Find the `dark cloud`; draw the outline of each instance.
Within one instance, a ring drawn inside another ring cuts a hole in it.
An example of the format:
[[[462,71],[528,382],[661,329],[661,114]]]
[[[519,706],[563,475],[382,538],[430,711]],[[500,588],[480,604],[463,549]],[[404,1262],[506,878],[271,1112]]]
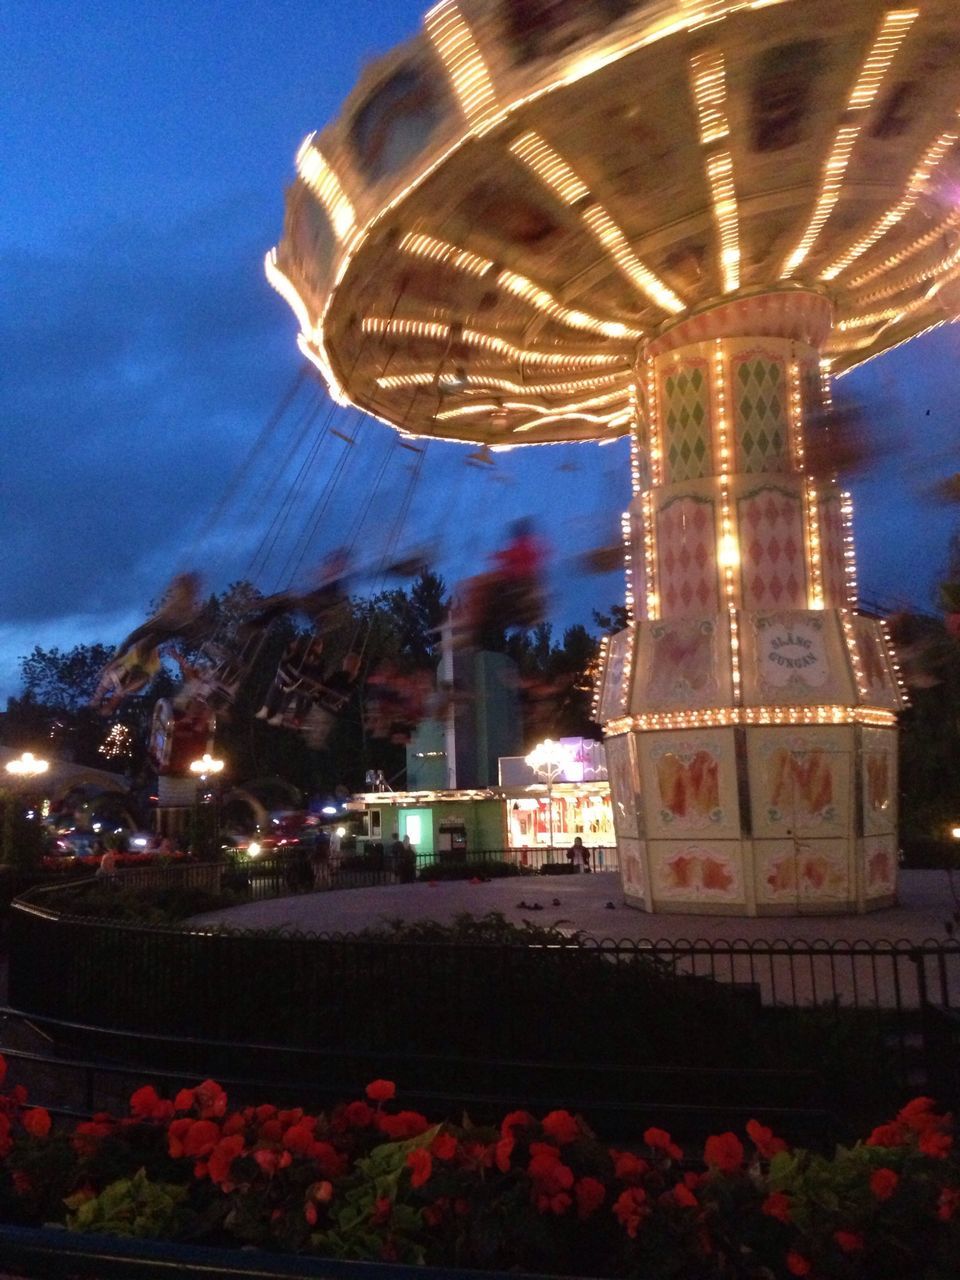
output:
[[[250,207],[237,200],[166,233],[120,224],[59,242],[55,254],[7,256],[1,267],[7,287],[0,305],[0,341],[5,352],[0,401],[5,440],[2,497],[7,520],[0,622],[42,621],[72,611],[142,607],[158,588],[184,555],[184,534],[218,498],[239,452],[251,441],[294,373],[297,360],[283,306],[265,283],[260,266],[268,233],[251,234]]]

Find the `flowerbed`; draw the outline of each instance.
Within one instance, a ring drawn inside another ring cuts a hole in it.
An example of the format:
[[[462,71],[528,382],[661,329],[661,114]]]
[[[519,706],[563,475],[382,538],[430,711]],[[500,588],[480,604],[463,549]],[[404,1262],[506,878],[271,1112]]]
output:
[[[494,1128],[431,1122],[417,1112],[394,1108],[395,1085],[380,1079],[367,1086],[366,1096],[319,1115],[267,1105],[231,1109],[225,1092],[212,1080],[165,1100],[149,1085],[131,1095],[129,1116],[99,1115],[68,1128],[57,1127],[43,1108],[30,1108],[22,1086],[0,1096],[0,1210],[9,1222],[64,1224],[76,1231],[209,1243],[229,1242],[333,1257],[653,1280],[764,1280],[808,1276],[813,1280],[956,1280],[960,1255],[960,1173],[949,1116],[938,1114],[930,1098],[918,1098],[853,1148],[839,1148],[832,1158],[789,1148],[767,1128],[750,1120],[745,1133],[708,1136],[701,1153],[682,1152],[664,1129],[648,1128],[641,1151],[619,1151],[600,1144],[580,1118],[559,1110],[538,1119],[516,1110]]]

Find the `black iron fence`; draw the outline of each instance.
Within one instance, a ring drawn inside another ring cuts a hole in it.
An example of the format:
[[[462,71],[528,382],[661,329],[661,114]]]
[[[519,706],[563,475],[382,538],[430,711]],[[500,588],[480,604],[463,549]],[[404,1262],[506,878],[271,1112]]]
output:
[[[328,1100],[390,1071],[402,1078],[405,1093],[459,1105],[578,1105],[620,1133],[629,1114],[669,1116],[677,1128],[758,1115],[790,1117],[807,1127],[813,1116],[845,1115],[852,1127],[873,1121],[916,1089],[929,1089],[949,1104],[960,1103],[960,943],[620,942],[537,934],[520,943],[454,943],[232,931],[213,927],[160,929],[59,915],[54,892],[40,891],[13,905],[8,994],[12,1008],[53,1030],[59,1043],[102,1058],[193,1075],[236,1076],[238,1066],[266,1092]]]

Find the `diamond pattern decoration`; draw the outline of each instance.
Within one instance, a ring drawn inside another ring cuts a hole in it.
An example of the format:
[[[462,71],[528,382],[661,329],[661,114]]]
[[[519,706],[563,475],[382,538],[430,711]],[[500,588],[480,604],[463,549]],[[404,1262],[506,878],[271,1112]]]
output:
[[[664,378],[661,388],[663,447],[666,483],[694,479],[712,474],[709,392],[706,361],[696,361],[681,365]]]
[[[712,499],[703,499],[690,496],[671,501],[660,510],[658,517],[658,545],[661,549],[660,560],[660,597],[662,618],[710,614],[719,611],[719,585],[716,561],[715,505]]]
[[[847,607],[847,589],[844,556],[844,530],[841,499],[837,493],[826,497],[821,501],[819,510],[820,528],[821,558],[823,577],[824,600],[826,607]]]
[[[803,529],[803,509],[800,495],[769,487],[757,490],[738,500],[737,507],[741,540],[743,605],[746,610],[759,610],[776,607],[802,609],[807,608]]]
[[[764,354],[750,353],[736,365],[733,379],[735,406],[736,448],[737,468],[740,472],[755,473],[786,472],[790,466],[786,396],[787,392],[785,368],[779,359]]]

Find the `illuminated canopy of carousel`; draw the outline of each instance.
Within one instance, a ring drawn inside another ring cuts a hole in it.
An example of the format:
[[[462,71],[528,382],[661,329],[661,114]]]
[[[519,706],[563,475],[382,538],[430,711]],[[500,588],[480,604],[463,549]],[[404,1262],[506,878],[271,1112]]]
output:
[[[896,713],[902,701],[891,649],[880,622],[858,615],[849,502],[818,449],[818,424],[829,418],[830,379],[960,313],[960,9],[954,0],[894,6],[874,0],[444,0],[426,14],[422,33],[367,70],[338,121],[303,141],[280,246],[267,257],[267,274],[298,316],[301,348],[339,397],[408,434],[482,443],[494,449],[630,435],[634,500],[624,518],[629,604],[639,619],[609,643],[597,708],[605,725],[626,899],[649,909],[751,912],[870,910],[894,900],[896,868]]]

